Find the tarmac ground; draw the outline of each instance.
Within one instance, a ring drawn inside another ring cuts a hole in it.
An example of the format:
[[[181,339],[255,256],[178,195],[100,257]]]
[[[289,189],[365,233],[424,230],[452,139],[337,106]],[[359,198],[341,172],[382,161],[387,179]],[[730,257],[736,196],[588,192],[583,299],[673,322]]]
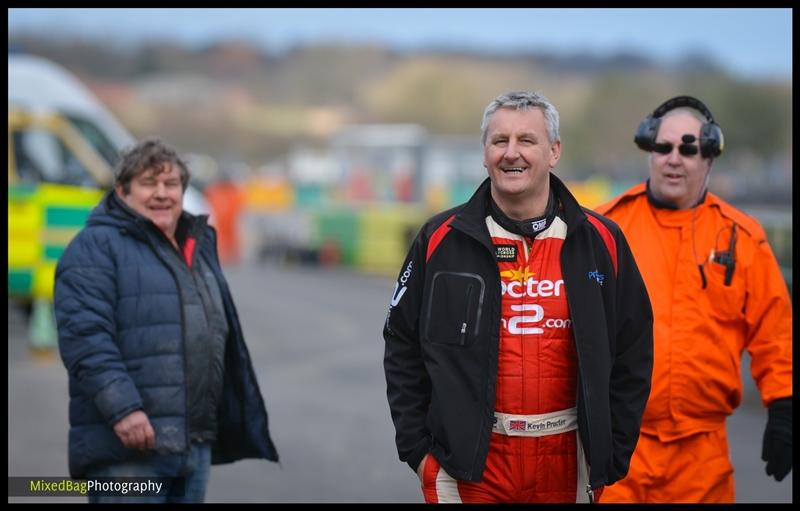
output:
[[[357,503],[423,502],[416,475],[397,457],[382,365],[383,350],[382,327],[394,283],[393,279],[364,275],[348,271],[304,267],[250,266],[225,268],[268,412],[270,431],[282,461],[278,464],[256,459],[212,467],[206,502],[324,503],[348,502]],[[44,356],[34,356],[29,348],[22,311],[9,304],[8,375],[8,474],[23,477],[68,477],[67,455],[68,403],[67,374],[56,351]],[[744,403],[727,422],[737,488],[737,503],[792,503],[792,473],[780,483],[767,476],[760,455],[766,415],[744,363],[745,393]],[[9,502],[86,502],[84,497],[9,497]]]

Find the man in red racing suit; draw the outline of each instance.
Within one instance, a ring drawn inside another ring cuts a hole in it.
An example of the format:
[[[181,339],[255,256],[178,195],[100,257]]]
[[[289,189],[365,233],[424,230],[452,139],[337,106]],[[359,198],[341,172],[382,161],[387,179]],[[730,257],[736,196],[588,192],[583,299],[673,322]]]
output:
[[[520,502],[574,502],[581,497],[588,481],[588,470],[576,432],[577,358],[559,257],[567,228],[561,217],[548,215],[538,220],[542,229],[534,238],[525,235],[492,204],[492,214],[486,221],[496,255],[501,284],[501,323],[493,429],[482,483],[458,482],[446,474],[431,456],[425,464],[422,480],[426,502],[438,502],[442,493],[457,495],[465,502],[501,502],[509,499]]]
[[[423,226],[401,271],[384,328],[387,393],[396,430],[399,455],[419,474],[426,502],[583,502],[595,500],[598,490],[624,476],[638,436],[640,420],[649,391],[652,362],[652,313],[644,285],[622,234],[613,222],[581,208],[563,184],[549,172],[560,156],[560,143],[550,130],[554,108],[539,95],[513,92],[491,102],[484,117],[485,162],[490,176],[466,204],[437,215]],[[516,209],[520,203],[536,207]]]

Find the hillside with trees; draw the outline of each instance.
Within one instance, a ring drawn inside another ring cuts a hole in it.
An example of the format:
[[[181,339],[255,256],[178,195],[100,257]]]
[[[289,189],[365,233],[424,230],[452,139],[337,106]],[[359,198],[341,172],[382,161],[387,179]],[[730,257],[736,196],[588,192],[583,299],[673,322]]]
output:
[[[763,194],[773,200],[791,202],[792,116],[791,81],[746,80],[732,76],[702,55],[688,55],[676,65],[666,66],[634,53],[599,56],[584,54],[558,56],[533,51],[527,54],[472,54],[456,51],[435,50],[401,53],[373,45],[324,45],[297,47],[277,56],[244,41],[229,41],[202,48],[189,48],[157,41],[134,48],[90,40],[61,40],[29,34],[9,38],[9,46],[53,59],[79,75],[138,136],[157,132],[184,150],[209,154],[216,158],[240,160],[255,168],[285,156],[289,148],[298,143],[323,145],[342,126],[355,123],[417,123],[433,134],[474,136],[477,144],[483,107],[497,94],[514,89],[538,90],[550,99],[560,111],[564,154],[558,171],[568,179],[583,179],[599,173],[623,181],[640,179],[644,172],[644,155],[633,146],[633,134],[642,118],[666,98],[680,94],[695,95],[706,102],[725,133],[725,153],[715,167],[724,169],[715,173],[729,194]]]

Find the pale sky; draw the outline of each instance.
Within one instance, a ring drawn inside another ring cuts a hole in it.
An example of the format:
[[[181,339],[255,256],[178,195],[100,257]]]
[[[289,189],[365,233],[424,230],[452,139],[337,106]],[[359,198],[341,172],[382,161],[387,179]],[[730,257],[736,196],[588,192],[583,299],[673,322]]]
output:
[[[482,9],[358,9],[354,8],[236,9],[8,9],[8,34],[23,30],[54,34],[78,35],[126,44],[168,39],[193,47],[229,38],[249,40],[271,51],[280,52],[294,45],[325,41],[348,42],[375,42],[399,50],[412,50],[430,47],[442,47],[492,51],[550,51],[566,55],[582,52],[603,55],[623,50],[670,63],[688,54],[704,54],[735,75],[745,78],[792,78],[792,9],[589,9],[585,8],[539,9],[502,8]]]

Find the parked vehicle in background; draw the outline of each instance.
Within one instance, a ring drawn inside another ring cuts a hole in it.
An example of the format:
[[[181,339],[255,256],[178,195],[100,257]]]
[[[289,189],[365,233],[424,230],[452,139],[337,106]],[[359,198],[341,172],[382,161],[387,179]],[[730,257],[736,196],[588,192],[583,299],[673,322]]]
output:
[[[121,125],[101,102],[69,71],[49,60],[23,53],[8,53],[8,297],[34,307],[33,311],[43,315],[40,324],[44,326],[32,335],[34,344],[39,340],[44,344],[55,344],[48,317],[53,294],[54,271],[58,259],[69,241],[84,225],[90,211],[113,182],[113,168],[120,150],[134,143],[134,137]],[[209,209],[201,193],[190,185],[184,197],[184,208],[193,213],[208,213]]]

